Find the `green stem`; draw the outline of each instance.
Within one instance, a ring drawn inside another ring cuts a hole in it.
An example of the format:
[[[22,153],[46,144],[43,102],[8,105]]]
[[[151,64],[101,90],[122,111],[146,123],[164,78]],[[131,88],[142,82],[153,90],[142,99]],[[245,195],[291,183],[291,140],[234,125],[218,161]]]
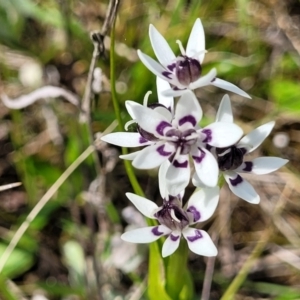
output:
[[[117,96],[115,85],[116,80],[115,65],[115,21],[112,25],[111,32],[110,56],[110,67],[111,89],[112,101],[113,103],[114,109],[118,123],[119,129],[121,131],[123,131],[124,126],[123,121],[121,116],[121,112]],[[124,160],[124,163],[126,172],[131,184],[134,191],[137,195],[144,196],[144,193],[139,184],[136,177],[130,161]],[[123,147],[122,149],[122,153],[123,155],[128,154],[128,149]]]
[[[157,299],[157,296],[159,296],[161,300],[171,300],[164,288],[164,281],[165,277],[164,270],[164,264],[160,254],[161,245],[161,241],[157,241],[150,244],[149,262],[148,289],[148,293],[149,299]],[[120,131],[123,131],[123,122],[121,117],[121,113],[119,103],[117,99],[117,95],[115,85],[116,80],[115,71],[115,23],[113,23],[111,30],[110,58],[110,68],[111,88],[112,100],[114,108]],[[130,161],[124,160],[125,169],[133,189],[136,194],[144,197],[144,193],[139,184],[136,177],[132,166]],[[147,223],[150,227],[156,225],[156,221],[151,219],[147,219]],[[128,152],[127,148],[122,147],[122,154],[127,154]]]
[[[174,300],[180,299],[180,295],[186,283],[186,279],[188,278],[188,274],[189,272],[187,268],[188,252],[189,254],[187,243],[182,239],[177,250],[168,258],[167,266],[166,271],[166,289],[168,293],[171,297]],[[185,296],[183,299],[190,299]],[[190,294],[192,294],[190,290]]]

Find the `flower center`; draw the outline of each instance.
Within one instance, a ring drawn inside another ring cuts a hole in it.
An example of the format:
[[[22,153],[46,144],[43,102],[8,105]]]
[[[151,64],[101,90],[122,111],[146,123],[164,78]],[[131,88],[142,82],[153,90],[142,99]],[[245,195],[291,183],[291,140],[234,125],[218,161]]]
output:
[[[237,168],[243,163],[243,159],[246,152],[244,148],[238,148],[235,146],[230,146],[232,147],[220,148],[216,148],[217,159],[220,171],[224,171],[233,170]]]
[[[186,154],[190,153],[191,147],[196,143],[199,136],[198,135],[195,129],[189,129],[184,131],[180,131],[179,129],[172,128],[166,132],[165,136],[167,137],[171,137],[172,139],[171,143],[173,143],[176,148],[176,149],[181,148],[180,153],[181,154]]]
[[[192,82],[196,81],[201,75],[202,68],[200,63],[197,59],[191,58],[187,56],[179,56],[177,59],[175,73],[178,80],[182,85],[187,86]]]
[[[185,211],[182,208],[181,200],[179,198],[170,196],[170,200],[164,200],[163,206],[161,208],[158,212],[156,212],[154,216],[156,217],[161,224],[166,226],[172,230],[177,230],[182,231],[190,222],[189,218],[189,214]]]

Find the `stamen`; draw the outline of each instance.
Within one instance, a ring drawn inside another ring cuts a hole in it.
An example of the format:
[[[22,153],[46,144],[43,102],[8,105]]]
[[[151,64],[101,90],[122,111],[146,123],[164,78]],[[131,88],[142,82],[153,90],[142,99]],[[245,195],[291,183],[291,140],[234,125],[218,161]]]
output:
[[[223,152],[222,153],[218,153],[219,158],[220,157],[224,156],[229,153],[231,152],[231,148],[230,148],[228,149],[227,149]]]
[[[152,95],[152,91],[148,91],[145,95],[143,101],[143,105],[147,107],[148,105],[148,99],[150,95],[151,93]]]
[[[174,220],[179,223],[181,223],[181,221],[177,218],[175,214],[174,209],[171,209],[170,213],[173,220]]]
[[[176,137],[171,137],[165,136],[163,137],[159,137],[159,139],[161,139],[163,141],[172,143],[176,143],[178,140],[178,138]]]
[[[188,141],[195,139],[198,139],[199,135],[196,131],[195,133],[190,134],[190,135],[185,137],[185,140]]]
[[[179,146],[178,147],[176,150],[176,152],[172,160],[172,163],[177,160],[178,160],[179,157],[181,152],[182,148],[183,147]]]
[[[186,56],[186,53],[180,40],[176,40],[176,42],[179,46],[180,51],[183,56]]]
[[[131,120],[127,122],[126,123],[124,127],[127,132],[129,127],[129,126],[134,123],[136,123],[136,120]]]

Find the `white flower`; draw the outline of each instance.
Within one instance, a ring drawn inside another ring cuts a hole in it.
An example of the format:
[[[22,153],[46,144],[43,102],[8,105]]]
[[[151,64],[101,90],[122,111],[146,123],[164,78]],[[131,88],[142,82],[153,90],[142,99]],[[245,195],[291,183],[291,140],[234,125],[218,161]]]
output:
[[[120,146],[127,147],[148,146],[141,150],[121,157],[122,158],[133,160],[133,166],[140,169],[150,169],[161,166],[167,167],[166,178],[167,189],[171,195],[176,195],[182,191],[188,184],[190,180],[190,170],[189,155],[194,163],[195,169],[200,179],[204,182],[206,186],[212,187],[217,185],[218,173],[219,171],[217,161],[207,147],[226,147],[234,144],[240,139],[243,133],[240,127],[232,123],[228,123],[216,122],[203,128],[199,128],[198,124],[202,117],[202,110],[194,94],[190,91],[181,96],[176,106],[175,111],[170,110],[160,103],[156,105],[152,105],[153,109],[132,101],[126,101],[127,110],[138,125],[138,132],[116,133],[109,134],[101,138],[106,142]]]
[[[149,30],[150,41],[155,54],[160,64],[147,55],[138,50],[138,56],[147,68],[157,76],[169,82],[174,87],[165,91],[165,95],[180,96],[187,90],[193,90],[200,87],[211,85],[236,93],[247,98],[251,98],[248,94],[236,86],[228,82],[218,78],[216,78],[216,68],[212,69],[208,74],[202,76],[202,63],[204,59],[206,51],[205,48],[205,37],[202,24],[199,17],[195,22],[189,37],[186,49],[185,51],[180,41],[177,41],[182,55],[176,57],[172,50],[164,38],[156,29],[153,25],[150,25]]]
[[[198,255],[213,256],[217,256],[217,250],[210,237],[205,231],[189,227],[192,225],[206,220],[212,216],[217,206],[219,198],[219,187],[202,189],[194,193],[189,200],[186,209],[182,209],[182,202],[180,194],[175,197],[169,196],[168,200],[164,199],[163,204],[160,208],[153,202],[149,200],[131,193],[125,193],[128,198],[142,214],[149,218],[158,220],[161,225],[141,228],[125,232],[121,237],[125,241],[135,243],[149,243],[158,239],[162,236],[168,236],[163,245],[162,252],[163,257],[168,256],[175,252],[179,245],[180,241],[181,235],[186,239],[189,249]]]
[[[276,122],[272,121],[260,126],[245,136],[236,144],[232,146],[212,149],[217,158],[218,164],[230,189],[234,194],[248,202],[255,204],[259,203],[260,200],[259,196],[251,184],[239,174],[248,173],[259,175],[271,173],[286,164],[288,160],[276,157],[260,157],[252,160],[244,161],[244,156],[249,153],[255,150],[265,139],[269,135]],[[224,122],[233,123],[233,119],[230,101],[228,95],[224,95],[217,114],[216,121],[224,123]],[[196,174],[193,179],[194,186],[203,186],[203,183]]]

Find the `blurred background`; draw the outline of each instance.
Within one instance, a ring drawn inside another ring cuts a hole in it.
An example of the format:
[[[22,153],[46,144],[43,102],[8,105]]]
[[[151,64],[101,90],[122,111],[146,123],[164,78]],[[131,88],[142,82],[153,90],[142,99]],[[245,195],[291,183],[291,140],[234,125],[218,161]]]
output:
[[[220,78],[236,84],[252,96],[251,100],[232,94],[231,99],[236,122],[248,133],[256,127],[272,120],[276,121],[275,129],[254,156],[269,155],[290,159],[288,166],[270,175],[247,177],[261,196],[260,205],[251,205],[237,198],[223,186],[219,206],[213,218],[204,224],[203,228],[213,235],[219,251],[215,266],[210,299],[219,299],[257,243],[263,239],[266,244],[235,299],[300,299],[300,114],[300,2],[296,0],[255,0],[201,1],[195,0],[141,1],[121,1],[116,21],[116,87],[124,121],[130,120],[123,103],[128,99],[141,102],[146,92],[152,90],[149,102],[156,102],[155,77],[138,59],[136,50],[140,49],[154,58],[148,35],[149,24],[153,24],[163,34],[175,53],[179,53],[177,38],[185,45],[196,18],[201,17],[206,35],[206,55],[203,68],[204,74],[216,66]],[[98,142],[98,154],[88,159],[68,178],[34,220],[19,242],[6,264],[1,275],[0,299],[117,299],[146,299],[148,245],[138,246],[122,242],[119,238],[125,227],[143,226],[146,222],[129,204],[124,193],[132,191],[122,163],[119,159],[120,149]],[[110,39],[107,35],[104,40],[105,50],[97,61],[97,71],[92,88],[91,131],[79,123],[80,107],[60,98],[55,99],[48,97],[20,110],[9,110],[0,100],[0,186],[15,182],[22,182],[21,186],[0,192],[0,256],[19,227],[36,204],[68,166],[91,144],[90,136],[104,131],[115,119],[110,90],[109,57]],[[93,50],[89,32],[102,30],[109,1],[89,0],[0,0],[0,93],[13,99],[46,85],[61,87],[82,98],[84,93]],[[224,91],[211,86],[196,91],[204,112],[203,125],[213,121]],[[160,203],[156,170],[136,172],[138,179],[148,198]],[[194,279],[195,299],[200,299],[206,259],[190,253],[189,266]],[[185,201],[194,189],[190,185]]]

